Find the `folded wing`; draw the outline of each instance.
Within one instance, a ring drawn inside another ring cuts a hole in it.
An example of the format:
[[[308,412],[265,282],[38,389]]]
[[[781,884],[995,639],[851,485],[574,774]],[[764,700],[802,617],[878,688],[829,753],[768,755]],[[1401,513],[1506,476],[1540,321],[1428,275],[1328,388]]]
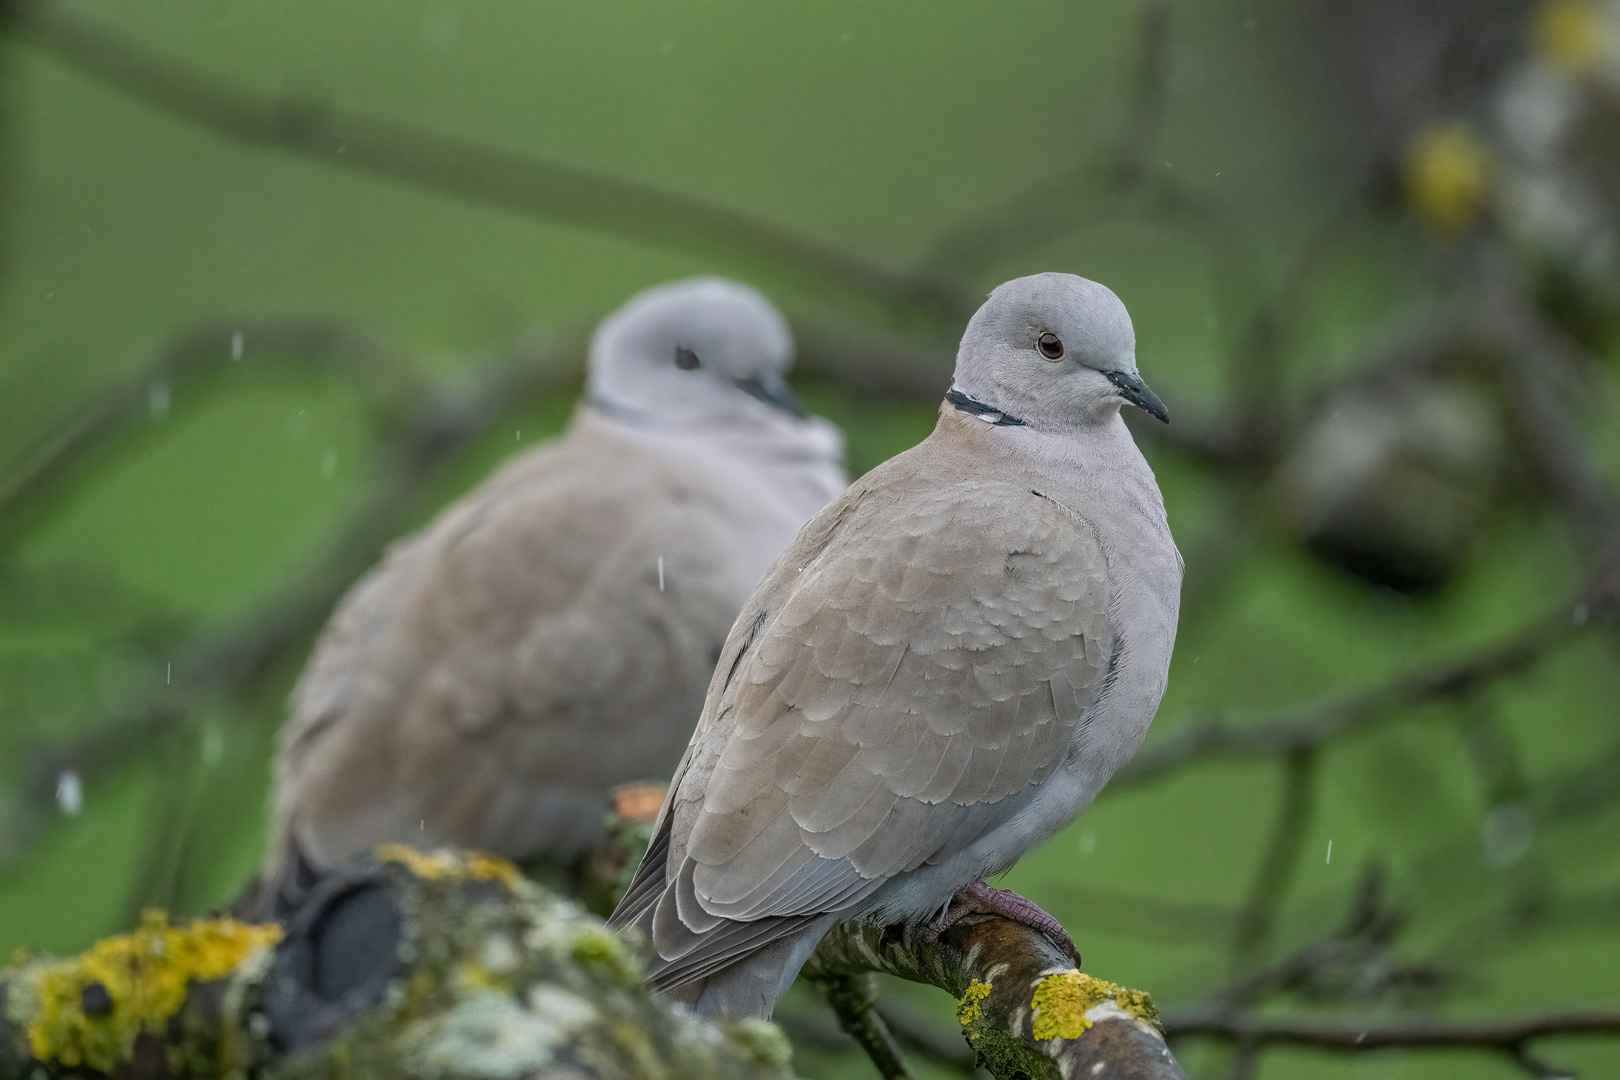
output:
[[[1041,495],[988,479],[933,483],[884,477],[879,469],[813,521],[749,601],[728,643],[659,836],[614,921],[644,923],[657,947],[649,982],[663,989],[699,979],[825,915],[869,905],[885,881],[958,853],[1011,817],[1020,800],[1009,797],[1045,780],[1066,758],[1107,675],[1116,640],[1108,618],[1107,565],[1093,531],[1082,518]]]

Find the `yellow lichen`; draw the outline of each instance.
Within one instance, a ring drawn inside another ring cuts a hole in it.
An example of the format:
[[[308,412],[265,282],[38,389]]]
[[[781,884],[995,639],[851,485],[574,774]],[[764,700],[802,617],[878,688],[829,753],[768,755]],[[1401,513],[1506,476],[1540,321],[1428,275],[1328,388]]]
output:
[[[633,986],[641,981],[641,973],[637,963],[618,936],[604,929],[585,927],[578,930],[572,940],[571,953],[576,963],[590,971],[603,976],[620,985]]]
[[[1532,35],[1537,52],[1553,64],[1576,75],[1584,75],[1594,70],[1602,59],[1606,44],[1606,31],[1603,14],[1593,0],[1547,0],[1539,7],[1532,24]]]
[[[521,871],[511,862],[498,856],[483,851],[471,851],[464,854],[463,861],[464,873],[466,877],[476,880],[492,880],[499,881],[510,888],[515,886],[524,880]]]
[[[509,994],[513,990],[514,980],[509,974],[493,972],[482,964],[470,963],[457,966],[452,972],[451,983],[458,996],[467,996],[479,993]]]
[[[957,1018],[960,1025],[965,1026],[975,1023],[981,1016],[981,1002],[992,992],[993,984],[974,979],[959,1000],[957,1012]]]
[[[1090,1028],[1091,1022],[1086,1013],[1098,1005],[1110,1001],[1123,1011],[1139,1020],[1157,1025],[1158,1013],[1148,994],[1087,975],[1075,969],[1046,977],[1037,985],[1031,1003],[1034,1013],[1032,1034],[1035,1039],[1077,1038]]]
[[[1423,223],[1437,232],[1449,235],[1459,234],[1471,227],[1484,209],[1489,187],[1491,162],[1489,149],[1476,133],[1464,124],[1432,124],[1419,130],[1408,145],[1403,172],[1403,185],[1409,206]]]
[[[480,851],[459,853],[446,849],[429,853],[399,843],[385,843],[375,848],[375,857],[381,862],[393,862],[404,866],[416,876],[425,880],[496,880],[511,888],[523,880],[522,874],[514,864],[498,856]]]
[[[184,926],[171,926],[163,912],[146,911],[139,931],[103,940],[76,958],[32,965],[27,977],[27,1035],[34,1058],[111,1072],[130,1057],[136,1038],[144,1031],[157,1032],[181,1008],[189,983],[220,978],[230,974],[247,956],[280,940],[280,926],[246,924],[230,919],[197,920]],[[85,991],[94,985],[105,1008],[90,1016],[85,1010]]]

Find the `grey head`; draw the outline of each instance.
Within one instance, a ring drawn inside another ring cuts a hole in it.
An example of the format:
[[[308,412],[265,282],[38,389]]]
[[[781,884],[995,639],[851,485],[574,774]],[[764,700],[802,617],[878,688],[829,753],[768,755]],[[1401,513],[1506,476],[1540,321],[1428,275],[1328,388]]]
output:
[[[783,378],[793,361],[794,343],[784,317],[759,293],[746,285],[716,277],[698,277],[653,287],[634,296],[600,324],[591,341],[587,391],[591,403],[609,414],[631,419],[701,423],[765,421],[772,417],[804,416],[803,408]]]
[[[1107,287],[1076,275],[1044,273],[1008,281],[995,289],[971,319],[959,347],[951,400],[959,407],[1005,424],[1022,424],[1038,430],[1061,431],[1100,424],[1117,414],[1121,404],[1132,404],[1168,424],[1168,411],[1137,373],[1134,329],[1122,301]]]

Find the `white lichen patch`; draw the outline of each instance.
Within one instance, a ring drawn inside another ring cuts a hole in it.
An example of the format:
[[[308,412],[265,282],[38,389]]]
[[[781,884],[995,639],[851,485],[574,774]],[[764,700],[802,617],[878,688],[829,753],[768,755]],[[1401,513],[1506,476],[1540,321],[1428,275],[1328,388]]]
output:
[[[551,1063],[558,1030],[554,1023],[527,1010],[505,995],[490,993],[468,997],[449,1012],[422,1025],[411,1037],[412,1049],[405,1055],[413,1075],[450,1075],[477,1078],[513,1078],[537,1071]]]
[[[550,1024],[562,1035],[590,1027],[599,1021],[598,1012],[588,1001],[576,994],[550,984],[538,984],[528,989],[526,1000],[530,1011]]]
[[[511,937],[504,933],[496,932],[490,934],[483,943],[480,950],[480,958],[482,966],[491,972],[499,974],[509,974],[519,969],[521,958],[516,944]]]
[[[1156,1028],[1139,1017],[1122,1008],[1112,1000],[1107,1000],[1087,1010],[1084,1015],[1090,1025],[1106,1020],[1123,1020],[1131,1023],[1143,1031],[1159,1037],[1159,1033]]]

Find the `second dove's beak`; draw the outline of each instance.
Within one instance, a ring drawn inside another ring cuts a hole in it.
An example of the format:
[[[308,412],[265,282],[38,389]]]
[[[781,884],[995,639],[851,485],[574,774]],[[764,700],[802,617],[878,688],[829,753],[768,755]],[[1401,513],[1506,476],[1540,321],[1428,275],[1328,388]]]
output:
[[[1134,373],[1125,371],[1104,372],[1106,378],[1118,388],[1122,397],[1128,402],[1135,405],[1162,422],[1169,424],[1168,411],[1161,399],[1153,392],[1139,376]]]
[[[772,373],[744,378],[733,378],[734,384],[758,400],[800,418],[805,418],[808,414],[804,404],[794,393],[781,375]]]

